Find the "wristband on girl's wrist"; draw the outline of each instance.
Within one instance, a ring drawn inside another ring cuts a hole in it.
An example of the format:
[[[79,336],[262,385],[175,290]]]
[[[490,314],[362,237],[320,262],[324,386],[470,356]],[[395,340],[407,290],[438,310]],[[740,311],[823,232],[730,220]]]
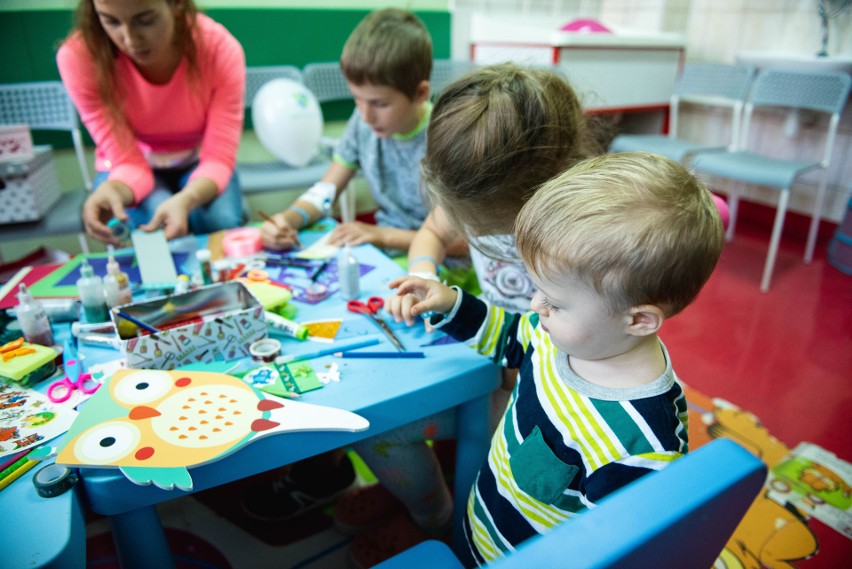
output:
[[[408,264],[409,268],[413,265],[419,262],[424,261],[432,263],[435,266],[436,272],[439,268],[439,264],[436,259],[430,256],[426,255],[421,255],[408,260]]]
[[[299,227],[304,227],[310,224],[310,219],[311,221],[310,215],[306,210],[298,206],[290,206],[289,210],[294,212],[300,215],[302,219],[302,223]]]

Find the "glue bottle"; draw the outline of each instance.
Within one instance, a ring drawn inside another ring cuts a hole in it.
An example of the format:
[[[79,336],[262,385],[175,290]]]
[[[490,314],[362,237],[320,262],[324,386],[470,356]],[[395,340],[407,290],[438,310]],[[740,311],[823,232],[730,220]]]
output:
[[[81,277],[77,280],[76,284],[81,301],[86,322],[92,323],[97,322],[104,322],[108,320],[108,312],[102,279],[94,273],[92,266],[84,259],[80,267]]]
[[[40,302],[34,299],[23,282],[19,287],[19,292],[17,295],[19,304],[16,309],[16,315],[22,331],[27,342],[48,346],[55,344],[50,322],[44,309]]]
[[[107,274],[103,281],[107,304],[110,308],[119,305],[132,303],[132,294],[129,279],[126,273],[122,272],[118,263],[114,257],[114,249],[112,245],[107,245],[108,253]]]
[[[350,245],[346,244],[343,248],[338,258],[338,274],[341,297],[346,300],[351,300],[357,298],[360,294],[360,275],[359,264],[357,259],[352,252]]]

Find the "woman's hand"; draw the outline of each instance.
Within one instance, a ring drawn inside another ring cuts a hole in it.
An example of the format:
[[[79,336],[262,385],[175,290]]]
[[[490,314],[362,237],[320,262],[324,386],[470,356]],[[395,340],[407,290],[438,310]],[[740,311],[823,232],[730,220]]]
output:
[[[189,227],[188,217],[193,208],[181,191],[159,205],[152,216],[151,220],[146,224],[139,226],[139,229],[150,232],[162,228],[166,240],[187,235]]]
[[[122,246],[121,241],[115,236],[107,224],[112,218],[116,218],[123,222],[127,222],[128,216],[124,208],[133,202],[133,196],[130,188],[121,182],[113,180],[106,180],[85,201],[81,214],[87,234],[102,242],[116,246]]]
[[[283,212],[271,216],[272,222],[265,220],[261,226],[261,236],[264,247],[275,250],[290,249],[299,245],[298,232],[294,227],[289,224]]]
[[[389,283],[389,288],[398,290],[396,296],[403,299],[393,308],[410,326],[415,318],[427,312],[433,312],[445,314],[451,311],[457,301],[458,293],[454,290],[439,282],[420,278],[408,275],[396,279]]]

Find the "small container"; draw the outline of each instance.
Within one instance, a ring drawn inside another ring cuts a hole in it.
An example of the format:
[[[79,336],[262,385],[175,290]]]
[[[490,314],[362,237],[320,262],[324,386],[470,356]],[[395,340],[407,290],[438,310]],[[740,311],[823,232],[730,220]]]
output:
[[[132,292],[127,274],[121,271],[120,266],[114,257],[114,249],[112,245],[108,245],[108,254],[107,273],[103,281],[106,300],[107,304],[110,308],[116,306],[132,303]]]
[[[99,322],[103,322],[109,319],[103,283],[101,278],[95,274],[93,268],[85,258],[80,267],[81,277],[77,280],[76,284],[83,307],[83,311],[86,322],[92,323]]]
[[[356,299],[360,294],[360,269],[358,260],[352,252],[351,247],[347,244],[343,248],[338,258],[338,274],[341,297],[346,300]]]
[[[199,263],[200,272],[202,277],[203,285],[211,285],[214,281],[212,273],[211,253],[209,249],[201,249],[196,252],[196,257]]]
[[[16,315],[26,340],[31,343],[46,346],[52,346],[54,343],[54,339],[50,321],[41,303],[34,299],[31,294],[27,289],[25,284],[21,283],[19,288],[19,292],[17,296],[19,300],[19,304],[16,309]]]

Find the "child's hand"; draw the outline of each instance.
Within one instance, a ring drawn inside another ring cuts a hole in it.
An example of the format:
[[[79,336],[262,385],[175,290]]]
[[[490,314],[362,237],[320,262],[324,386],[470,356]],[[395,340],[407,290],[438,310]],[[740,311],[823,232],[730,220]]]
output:
[[[410,325],[414,319],[422,314],[430,311],[445,314],[454,308],[457,298],[456,291],[439,282],[419,278],[408,275],[393,280],[388,286],[393,289],[397,289],[397,297],[403,297],[400,310],[404,319],[408,315],[406,322]]]
[[[287,221],[283,213],[278,213],[271,217],[272,221],[264,221],[261,226],[261,236],[264,247],[275,250],[291,249],[295,246],[299,246],[298,235],[298,231],[291,226]]]
[[[417,320],[411,313],[411,308],[420,301],[420,297],[413,294],[408,294],[404,295],[395,295],[386,299],[384,308],[394,319],[398,323],[404,320],[407,326],[413,326]],[[433,331],[432,327],[425,321],[426,330],[429,332]]]
[[[375,225],[354,221],[356,222],[343,223],[335,227],[329,238],[329,244],[336,246],[349,245],[354,246],[369,243],[379,247],[383,246],[381,228]]]

